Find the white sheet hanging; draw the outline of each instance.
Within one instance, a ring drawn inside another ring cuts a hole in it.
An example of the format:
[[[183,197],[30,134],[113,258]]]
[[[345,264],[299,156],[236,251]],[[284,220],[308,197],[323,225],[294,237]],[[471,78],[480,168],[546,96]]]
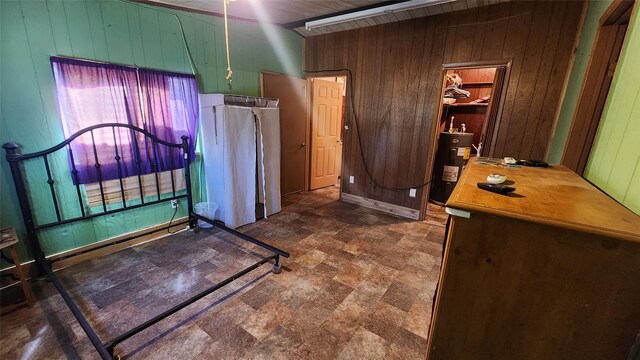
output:
[[[257,127],[258,175],[258,194],[259,202],[264,203],[264,211],[265,217],[277,213],[281,211],[280,173],[280,162],[281,158],[280,151],[280,133],[279,108],[252,108],[258,120]]]
[[[256,202],[264,204],[263,213],[268,216],[281,211],[280,186],[280,139],[279,110],[275,108],[241,106],[226,104],[227,95],[219,94],[200,94],[201,116],[201,132],[204,170],[207,193],[206,201],[218,204],[219,209],[214,219],[224,221],[226,226],[234,228],[256,221]]]
[[[256,189],[255,185],[256,167],[256,131],[254,118],[249,108],[230,106],[224,106],[224,114],[225,118],[224,131],[225,144],[224,149],[224,171],[225,200],[223,205],[225,226],[233,228],[256,221],[255,209]]]
[[[256,189],[256,131],[254,118],[250,108],[234,106],[216,106],[215,117],[212,107],[203,108],[202,115],[203,156],[207,189],[207,201],[217,203],[220,209],[215,218],[224,222],[227,227],[234,228],[256,221],[255,211]]]

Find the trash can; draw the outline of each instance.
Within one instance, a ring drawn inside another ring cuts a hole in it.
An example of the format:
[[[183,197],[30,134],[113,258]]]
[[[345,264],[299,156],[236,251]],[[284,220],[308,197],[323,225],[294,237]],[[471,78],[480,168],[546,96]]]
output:
[[[204,202],[194,205],[194,212],[197,214],[213,220],[215,219],[216,212],[218,208],[218,204],[209,202]],[[198,224],[199,228],[210,228],[214,225],[212,225],[199,219]]]

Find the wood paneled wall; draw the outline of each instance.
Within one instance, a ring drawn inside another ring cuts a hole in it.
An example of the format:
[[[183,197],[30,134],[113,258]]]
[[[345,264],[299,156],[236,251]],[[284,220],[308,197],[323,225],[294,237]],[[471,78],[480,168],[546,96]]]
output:
[[[503,112],[499,124],[494,156],[512,156],[518,158],[544,158],[560,99],[583,9],[584,2],[515,1],[457,12],[312,37],[305,39],[305,70],[350,69],[353,73],[354,104],[360,127],[363,151],[370,171],[377,182],[389,187],[406,187],[422,184],[427,170],[443,75],[442,64],[464,62],[511,59],[512,63]],[[419,189],[416,199],[408,197],[409,191],[391,191],[375,186],[367,176],[361,158],[353,122],[347,113],[347,124],[351,129],[345,133],[344,143],[342,192],[420,210],[423,190]],[[350,175],[355,177],[354,185],[347,182]]]

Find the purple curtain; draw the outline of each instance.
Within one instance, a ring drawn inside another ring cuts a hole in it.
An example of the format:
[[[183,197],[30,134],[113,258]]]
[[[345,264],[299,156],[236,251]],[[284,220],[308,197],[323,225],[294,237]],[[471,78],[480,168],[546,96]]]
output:
[[[195,143],[199,110],[197,84],[194,76],[146,69],[140,69],[139,71],[144,109],[145,129],[162,139],[175,143],[181,142],[181,136],[186,135],[190,137],[190,153],[191,159],[195,159]],[[175,164],[181,164],[180,152],[172,149],[170,157],[168,147],[159,146],[157,150],[159,154],[159,166],[162,171],[171,168],[171,161]]]
[[[52,57],[51,60],[65,138],[89,126],[105,123],[117,123],[128,124],[143,128],[165,141],[179,144],[181,135],[189,135],[193,160],[198,115],[197,88],[194,76],[144,70],[126,66],[98,63],[74,59]],[[124,128],[102,128],[86,134],[71,142],[69,156],[73,182],[84,184],[98,181],[98,170],[96,166],[96,153],[102,180],[118,179],[120,172],[123,177],[152,173],[157,159],[160,172],[181,167],[180,151],[176,149],[169,151],[166,146],[151,143],[143,134]],[[169,101],[165,106],[161,101]],[[73,174],[75,168],[77,179]]]

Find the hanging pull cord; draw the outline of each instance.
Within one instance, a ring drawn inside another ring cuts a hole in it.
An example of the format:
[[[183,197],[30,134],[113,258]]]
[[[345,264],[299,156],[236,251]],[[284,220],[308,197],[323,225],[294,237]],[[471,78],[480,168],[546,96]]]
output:
[[[230,60],[230,49],[229,45],[228,24],[227,5],[230,0],[223,0],[224,7],[224,17],[225,33],[226,51],[227,59],[227,63],[228,67],[227,68],[226,77],[227,83],[229,90],[232,90],[232,72]]]

